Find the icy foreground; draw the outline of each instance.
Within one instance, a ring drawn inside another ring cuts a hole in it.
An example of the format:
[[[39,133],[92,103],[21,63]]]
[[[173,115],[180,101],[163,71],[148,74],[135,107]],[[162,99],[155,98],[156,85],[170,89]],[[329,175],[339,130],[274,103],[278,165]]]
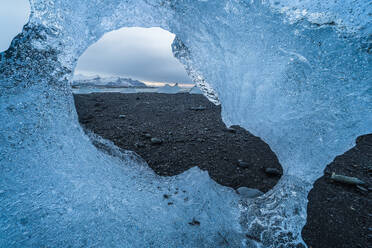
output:
[[[315,179],[321,175],[324,167],[337,155],[352,147],[356,136],[372,132],[371,42],[367,37],[371,30],[371,6],[367,0],[350,3],[342,1],[262,1],[224,0],[218,1],[198,0],[31,0],[32,14],[22,33],[15,38],[9,50],[0,56],[0,247],[243,247],[304,247],[300,232],[306,220],[306,197]],[[139,159],[129,152],[121,151],[105,141],[87,137],[79,126],[70,89],[73,71],[80,55],[107,32],[124,27],[148,27],[159,26],[177,35],[173,47],[175,56],[184,64],[193,78],[212,100],[221,102],[224,121],[228,124],[238,124],[265,140],[277,155],[284,169],[284,176],[275,188],[260,198],[249,201],[242,200],[230,189],[217,185],[204,173],[195,168],[177,177],[159,178]],[[103,150],[97,150],[91,141],[96,142]]]

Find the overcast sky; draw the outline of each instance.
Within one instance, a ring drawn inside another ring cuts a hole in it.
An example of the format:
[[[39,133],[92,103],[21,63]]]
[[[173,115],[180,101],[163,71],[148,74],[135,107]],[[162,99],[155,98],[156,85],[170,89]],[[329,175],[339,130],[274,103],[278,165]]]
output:
[[[0,0],[0,52],[7,50],[12,40],[17,34],[21,32],[23,25],[27,23],[30,11],[30,8],[28,0]]]
[[[191,82],[185,71],[184,67],[175,59],[172,53],[171,46],[174,39],[174,34],[159,28],[124,28],[119,30],[108,33],[96,43],[91,46],[80,58],[75,73],[79,73],[91,75],[96,74],[118,75],[125,76],[147,81],[168,82],[190,83]]]
[[[191,83],[190,79],[187,75],[183,67],[173,56],[171,49],[171,44],[174,38],[173,34],[159,28],[152,28],[148,29],[140,28],[124,28],[119,30],[108,33],[99,41],[91,46],[82,56],[79,60],[75,73],[90,75],[114,75],[128,77],[145,81],[168,82]],[[27,23],[30,10],[28,0],[0,0],[0,52],[5,51],[9,46],[11,41],[22,29],[23,25]]]

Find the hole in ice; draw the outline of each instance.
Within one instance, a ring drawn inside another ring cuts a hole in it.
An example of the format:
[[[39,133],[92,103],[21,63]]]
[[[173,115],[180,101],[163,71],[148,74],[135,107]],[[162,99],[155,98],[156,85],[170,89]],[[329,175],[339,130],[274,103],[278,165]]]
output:
[[[30,12],[30,5],[28,0],[16,0],[18,1],[10,0],[2,0],[0,10],[0,53],[8,49],[12,40],[16,35],[22,31],[22,27],[26,24],[29,18]]]
[[[171,45],[175,37],[175,35],[161,28],[143,28],[136,27],[132,28],[124,28],[107,33],[96,43],[89,47],[85,53],[80,58],[75,73],[75,79],[80,79],[83,75],[94,77],[99,74],[102,78],[112,76],[116,77],[137,79],[144,82],[150,86],[159,86],[162,82],[186,84],[185,87],[190,87],[193,83],[187,74],[180,62],[174,57],[171,49]],[[121,85],[125,85],[124,81]]]
[[[142,157],[157,174],[164,176],[171,176],[179,174],[195,166],[207,171],[216,182],[236,189],[240,187],[257,188],[265,193],[279,180],[282,169],[275,155],[263,141],[240,127],[226,128],[221,118],[221,108],[207,100],[189,78],[182,66],[173,56],[171,49],[174,35],[160,28],[124,28],[107,34],[84,53],[78,62],[72,87],[75,94],[75,102],[80,122],[84,128],[112,141],[119,147],[134,151]]]

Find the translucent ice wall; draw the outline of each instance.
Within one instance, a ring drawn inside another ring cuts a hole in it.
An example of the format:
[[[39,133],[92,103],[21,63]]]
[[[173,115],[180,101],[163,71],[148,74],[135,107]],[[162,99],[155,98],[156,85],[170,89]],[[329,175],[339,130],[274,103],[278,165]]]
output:
[[[306,220],[307,193],[315,179],[321,175],[323,169],[334,157],[350,148],[358,135],[372,132],[371,31],[371,4],[367,1],[322,1],[166,0],[31,0],[32,13],[29,22],[13,41],[10,49],[0,56],[0,247],[81,247],[300,247],[304,245],[301,236],[301,230]],[[264,139],[276,153],[284,169],[284,175],[276,187],[262,197],[250,201],[238,199],[234,192],[213,182],[205,172],[194,169],[176,177],[162,178],[155,175],[140,158],[95,137],[88,138],[79,126],[69,85],[79,56],[105,33],[119,28],[132,26],[147,27],[159,26],[176,34],[174,54],[215,102],[221,101],[224,121],[228,124],[238,124]],[[92,142],[103,149],[98,150]]]

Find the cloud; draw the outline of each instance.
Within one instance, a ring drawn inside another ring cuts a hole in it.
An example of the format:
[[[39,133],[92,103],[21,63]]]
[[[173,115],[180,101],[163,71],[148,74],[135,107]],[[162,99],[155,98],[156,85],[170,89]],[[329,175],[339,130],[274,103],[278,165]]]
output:
[[[171,44],[174,39],[174,35],[169,32],[159,28],[125,28],[108,33],[96,43],[91,46],[80,58],[75,73],[116,75],[125,76],[147,81],[156,81],[171,82],[190,83],[192,82],[182,65],[174,57],[171,50]]]
[[[7,50],[12,40],[17,34],[21,32],[23,27],[27,22],[29,17],[30,11],[30,6],[28,0],[1,0],[0,6],[0,52]]]

